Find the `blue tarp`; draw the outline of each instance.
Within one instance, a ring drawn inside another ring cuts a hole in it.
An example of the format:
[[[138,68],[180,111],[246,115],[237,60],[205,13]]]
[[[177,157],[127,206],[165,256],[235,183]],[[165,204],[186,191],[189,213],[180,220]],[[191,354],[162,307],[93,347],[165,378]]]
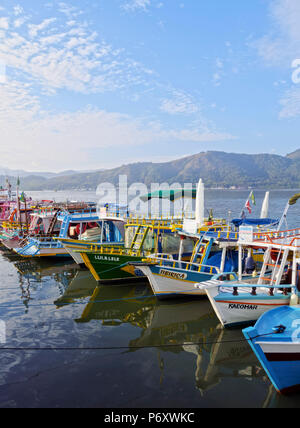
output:
[[[277,219],[265,218],[267,219],[250,219],[246,218],[244,219],[236,219],[232,220],[232,224],[233,223],[235,227],[239,227],[245,225],[257,226],[270,225],[277,225],[279,224],[279,220]]]
[[[230,272],[237,271],[238,269],[238,252],[233,250],[228,250],[226,256],[224,270],[224,272]],[[207,265],[211,266],[215,266],[219,268],[221,264],[222,252],[215,252],[209,259],[207,263]],[[203,271],[205,272],[209,272],[209,268],[204,268]]]

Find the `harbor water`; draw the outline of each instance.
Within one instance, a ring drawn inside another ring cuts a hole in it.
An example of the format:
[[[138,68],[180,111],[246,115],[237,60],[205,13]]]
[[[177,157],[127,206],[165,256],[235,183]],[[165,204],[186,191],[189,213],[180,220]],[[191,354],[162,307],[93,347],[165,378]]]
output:
[[[0,339],[0,408],[53,408],[57,407],[82,408],[205,408],[228,407],[300,407],[300,395],[289,397],[279,397],[245,339],[240,328],[223,330],[207,299],[166,301],[162,302],[157,301],[147,283],[136,285],[129,283],[123,286],[98,286],[89,271],[81,269],[70,260],[41,260],[23,259],[2,248],[0,252],[0,321],[2,328]],[[212,208],[215,217],[238,218],[250,192],[239,190],[207,190],[205,196],[206,209]],[[34,198],[53,199],[57,201],[74,200],[97,201],[97,195],[92,192],[27,192]],[[270,191],[270,218],[280,218],[289,198],[300,190]],[[300,227],[300,204],[290,208],[287,219],[289,229]],[[264,191],[254,191],[256,202],[251,217],[259,216],[264,195]]]

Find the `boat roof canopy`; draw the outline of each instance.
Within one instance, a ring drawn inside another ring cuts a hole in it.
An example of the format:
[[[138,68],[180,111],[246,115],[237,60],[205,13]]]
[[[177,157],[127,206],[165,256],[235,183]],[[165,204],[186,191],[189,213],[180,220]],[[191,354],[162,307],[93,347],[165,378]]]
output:
[[[152,199],[167,199],[171,201],[174,201],[181,198],[187,197],[192,199],[196,199],[197,193],[197,189],[171,189],[167,190],[160,190],[154,191],[144,195],[140,196],[140,199],[144,202],[146,202]]]
[[[277,219],[265,218],[267,219],[257,219],[253,218],[253,219],[246,218],[244,219],[234,219],[233,218],[232,223],[235,227],[239,227],[244,225],[261,226],[269,225],[273,225],[275,226],[279,224],[279,220]]]

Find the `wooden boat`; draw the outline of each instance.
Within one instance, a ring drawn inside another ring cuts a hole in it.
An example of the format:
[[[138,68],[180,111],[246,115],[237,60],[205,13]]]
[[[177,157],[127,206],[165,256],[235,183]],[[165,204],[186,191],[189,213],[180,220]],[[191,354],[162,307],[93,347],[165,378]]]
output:
[[[91,248],[80,253],[86,265],[90,270],[97,281],[109,283],[115,282],[119,283],[133,278],[138,281],[142,280],[144,281],[146,277],[144,273],[135,263],[139,263],[146,257],[153,253],[165,254],[169,257],[175,258],[177,256],[180,240],[176,232],[182,229],[184,222],[197,230],[206,230],[215,222],[211,219],[204,220],[204,186],[202,180],[200,180],[197,189],[184,190],[186,189],[152,192],[141,197],[142,200],[147,201],[154,199],[167,199],[173,201],[186,196],[190,198],[196,198],[196,210],[194,219],[184,219],[184,216],[180,217],[156,218],[129,218],[125,227],[125,249],[102,247],[99,249]],[[224,224],[225,220],[220,220],[218,224]]]
[[[154,252],[158,252],[158,248],[163,249],[170,254],[178,249],[178,244],[174,235],[174,230],[182,227],[182,224],[177,222],[172,219],[136,219],[130,218],[125,226],[125,248],[103,245],[99,247],[91,245],[89,250],[79,250],[80,254],[84,261],[86,266],[90,269],[96,281],[103,283],[120,283],[128,281],[128,279],[138,281],[145,281],[145,277],[140,270],[128,263],[139,261]]]
[[[256,234],[250,234],[243,240],[240,235],[239,248],[239,271],[238,276],[231,272],[216,275],[209,281],[195,285],[198,289],[205,290],[217,315],[223,326],[232,326],[241,324],[254,322],[264,313],[279,306],[288,306],[292,296],[298,294],[298,269],[300,245],[300,229],[293,230]],[[262,268],[258,278],[250,278],[247,280],[242,280],[242,252],[245,247],[264,249],[264,259]],[[270,275],[266,275],[267,269],[270,269]]]
[[[244,335],[269,378],[273,385],[280,394],[291,394],[300,390],[300,337],[299,333],[300,319],[300,305],[295,306],[285,306],[274,309],[262,315],[254,326],[243,330]]]
[[[238,253],[237,249],[239,236],[239,229],[231,230],[228,225],[216,222],[213,226],[203,226],[200,233],[181,231],[177,231],[180,238],[180,246],[178,252],[178,256],[174,257],[164,254],[154,254],[142,262],[135,265],[138,268],[146,275],[151,285],[154,294],[160,299],[166,299],[185,296],[201,296],[206,295],[205,290],[194,286],[198,283],[204,282],[221,272],[233,272],[238,270]],[[256,251],[253,255],[257,263],[263,256]],[[252,224],[257,224],[261,222],[258,220],[252,220]],[[188,256],[187,248],[189,248],[190,256]]]
[[[112,204],[107,204],[98,211],[98,227],[84,231],[78,235],[77,239],[66,237],[59,237],[58,239],[76,263],[84,267],[85,265],[84,261],[79,251],[87,251],[92,248],[98,251],[103,245],[108,246],[112,246],[116,248],[124,246],[124,240],[125,236],[124,225],[126,224],[128,216],[128,212],[127,208],[114,205],[112,208]]]
[[[4,223],[4,228],[1,235],[1,242],[7,249],[12,250],[21,247],[27,237],[47,236],[51,235],[52,231],[50,227],[52,220],[57,213],[57,209],[48,207],[39,208],[39,209],[28,208],[23,212],[21,209],[21,214],[20,221],[16,221],[13,216],[15,212],[13,212],[9,221]]]
[[[70,257],[68,252],[56,238],[75,237],[87,225],[87,227],[98,227],[99,218],[94,205],[86,204],[80,204],[69,205],[63,208],[58,209],[54,211],[50,210],[41,210],[34,215],[32,221],[32,227],[35,231],[36,235],[32,234],[28,236],[21,242],[19,247],[12,249],[18,254],[23,257]]]

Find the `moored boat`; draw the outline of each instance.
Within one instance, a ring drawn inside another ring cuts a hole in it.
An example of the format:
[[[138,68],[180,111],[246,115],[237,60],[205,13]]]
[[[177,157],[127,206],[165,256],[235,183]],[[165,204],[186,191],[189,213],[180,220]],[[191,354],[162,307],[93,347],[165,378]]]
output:
[[[79,204],[77,203],[63,206],[55,210],[39,210],[32,218],[31,228],[32,232],[21,242],[19,247],[12,249],[19,255],[23,257],[70,257],[68,252],[56,238],[76,237],[84,227],[92,229],[98,227],[97,220],[99,220],[96,210],[95,205],[84,203]]]
[[[297,241],[300,237],[300,229],[294,230],[249,235],[246,240],[239,240],[239,271],[238,276],[232,272],[215,275],[211,280],[207,282],[197,284],[196,287],[206,291],[207,295],[211,302],[216,314],[223,326],[233,326],[246,323],[253,323],[264,313],[279,306],[289,306],[291,297],[298,294],[298,274],[299,270],[298,265],[299,262],[298,255],[300,248]],[[264,250],[264,260],[259,276],[255,278],[242,279],[242,271],[241,264],[242,252],[244,247],[257,248]]]
[[[97,281],[103,283],[121,283],[128,280],[145,281],[145,277],[141,271],[128,263],[138,262],[153,253],[163,249],[170,254],[176,253],[178,246],[177,240],[174,236],[174,230],[182,227],[182,224],[178,224],[171,219],[150,219],[130,218],[125,225],[125,248],[103,245],[99,247],[91,245],[89,250],[78,250],[86,265],[90,270]]]
[[[111,246],[116,248],[124,246],[124,240],[125,236],[124,225],[126,224],[128,215],[128,208],[115,205],[112,210],[111,204],[107,204],[98,211],[98,218],[96,222],[97,226],[91,229],[86,229],[86,227],[79,229],[79,233],[76,238],[74,237],[59,237],[58,239],[76,263],[85,267],[85,263],[81,255],[80,251],[87,251],[92,248],[95,250],[99,251],[104,244],[107,248]]]
[[[300,324],[300,305],[295,306],[281,307],[272,310],[262,315],[254,326],[243,330],[244,335],[264,369],[270,380],[278,392],[282,394],[289,394],[300,391],[300,332],[299,328]]]

